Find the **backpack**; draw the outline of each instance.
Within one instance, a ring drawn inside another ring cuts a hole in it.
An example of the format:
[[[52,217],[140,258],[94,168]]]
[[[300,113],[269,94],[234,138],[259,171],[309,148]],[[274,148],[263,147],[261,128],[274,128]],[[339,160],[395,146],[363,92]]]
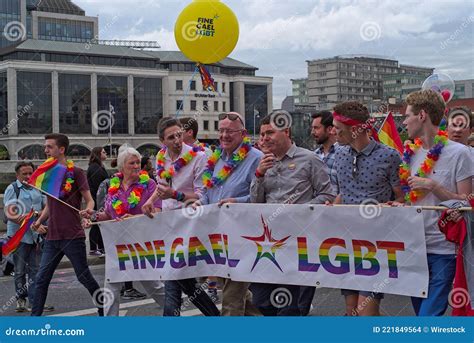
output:
[[[14,190],[16,197],[17,201],[19,198],[19,197],[21,190],[18,186],[16,181],[15,181],[12,183],[11,184]],[[8,219],[6,215],[4,215],[3,221],[6,225],[8,221]]]

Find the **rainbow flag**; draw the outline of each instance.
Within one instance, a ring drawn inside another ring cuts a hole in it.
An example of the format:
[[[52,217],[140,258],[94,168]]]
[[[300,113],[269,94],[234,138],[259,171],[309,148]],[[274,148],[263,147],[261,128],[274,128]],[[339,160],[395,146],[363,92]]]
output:
[[[35,221],[34,210],[32,209],[25,218],[22,223],[19,229],[2,247],[2,256],[6,256],[12,253],[16,250],[24,236],[34,222]]]
[[[63,181],[67,170],[66,166],[59,164],[57,160],[53,158],[49,158],[34,172],[28,181],[29,184],[50,194],[56,197],[59,197],[60,192]]]
[[[400,138],[393,116],[391,112],[389,112],[383,124],[378,133],[379,139],[382,143],[397,150],[401,156],[403,153],[403,144]]]

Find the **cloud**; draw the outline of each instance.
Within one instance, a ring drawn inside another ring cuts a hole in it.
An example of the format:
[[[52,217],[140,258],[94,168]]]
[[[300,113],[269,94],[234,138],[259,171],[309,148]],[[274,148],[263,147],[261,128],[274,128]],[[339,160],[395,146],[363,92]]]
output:
[[[291,79],[307,76],[307,60],[346,54],[372,54],[386,56],[398,60],[404,64],[432,67],[451,73],[454,79],[474,78],[474,66],[471,59],[474,54],[474,3],[470,0],[423,0],[419,1],[411,0],[398,1],[392,0],[296,0],[292,1],[278,0],[224,0],[226,4],[236,13],[240,24],[240,36],[238,44],[231,56],[259,68],[258,75],[274,76],[274,105],[279,108],[284,97],[291,94]],[[100,28],[118,14],[119,18],[108,30],[100,34],[102,39],[157,40],[164,50],[177,50],[173,32],[174,22],[181,11],[191,1],[157,0],[136,1],[132,0],[73,0],[90,15],[100,14],[99,24]]]

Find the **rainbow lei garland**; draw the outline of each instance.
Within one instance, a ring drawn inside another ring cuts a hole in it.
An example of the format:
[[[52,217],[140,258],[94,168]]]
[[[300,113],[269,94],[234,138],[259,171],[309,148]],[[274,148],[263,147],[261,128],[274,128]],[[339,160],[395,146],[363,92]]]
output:
[[[233,171],[246,157],[251,148],[251,141],[249,137],[244,137],[243,142],[238,151],[234,153],[230,159],[224,166],[217,174],[216,176],[212,176],[217,162],[221,156],[222,152],[222,148],[217,148],[209,158],[207,163],[207,167],[203,174],[202,178],[204,186],[209,190],[215,186],[223,184]]]
[[[124,204],[119,198],[118,193],[123,177],[123,173],[118,173],[113,176],[110,181],[110,185],[108,190],[108,194],[111,198],[111,204],[117,215],[121,216],[128,213],[130,209],[136,207],[140,202],[143,191],[147,189],[150,178],[146,171],[141,171],[139,174],[139,184],[134,187],[131,192],[127,200],[127,204]]]
[[[405,201],[413,204],[425,196],[421,190],[412,190],[408,184],[408,178],[411,176],[410,169],[411,158],[422,145],[422,141],[417,137],[414,144],[408,144],[406,145],[399,171],[402,190],[405,195]],[[434,140],[435,145],[429,150],[425,159],[416,173],[415,176],[426,178],[431,172],[443,149],[448,144],[448,135],[442,126]]]
[[[156,162],[157,166],[156,168],[157,174],[159,178],[165,180],[169,180],[184,167],[193,160],[197,153],[204,150],[201,146],[195,145],[190,151],[186,152],[183,156],[173,163],[171,165],[169,169],[165,171],[164,165],[165,167],[165,158],[166,148],[161,149],[158,153],[156,158]]]
[[[74,162],[71,160],[67,160],[66,164],[67,172],[66,170],[65,180],[64,184],[60,192],[60,198],[64,199],[72,190],[72,186],[75,181],[74,180]]]

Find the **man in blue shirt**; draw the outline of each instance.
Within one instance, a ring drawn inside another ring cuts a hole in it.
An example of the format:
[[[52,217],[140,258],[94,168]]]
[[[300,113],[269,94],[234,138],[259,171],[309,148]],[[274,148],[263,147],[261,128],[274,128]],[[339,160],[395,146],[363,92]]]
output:
[[[250,201],[250,186],[254,178],[257,167],[263,154],[258,150],[250,146],[250,143],[245,140],[247,135],[242,117],[239,113],[233,112],[219,114],[219,122],[220,156],[216,163],[215,168],[210,172],[214,178],[224,166],[229,165],[233,159],[233,155],[242,148],[249,149],[244,159],[236,164],[228,177],[220,181],[215,180],[210,184],[204,184],[205,190],[200,200],[203,205],[218,203],[220,207],[223,203],[246,203]],[[225,278],[223,290],[222,316],[244,316],[261,315],[252,303],[251,294],[248,290],[249,283],[245,282],[240,282]]]
[[[45,228],[41,226],[36,233],[30,229],[26,232],[17,249],[13,254],[15,291],[16,292],[17,302],[16,312],[24,312],[28,311],[26,303],[27,296],[31,305],[33,302],[35,291],[35,283],[38,266],[41,255],[41,248],[40,243],[42,239],[40,235],[46,233]],[[7,225],[7,236],[11,238],[18,230],[27,213],[32,209],[39,212],[44,208],[46,199],[40,192],[33,188],[23,184],[23,182],[28,180],[33,173],[34,167],[31,162],[19,162],[15,167],[16,177],[16,181],[7,187],[4,194],[4,206],[6,215],[8,220]],[[55,307],[45,306],[45,311],[52,311]],[[28,282],[26,282],[26,277],[28,269]]]

